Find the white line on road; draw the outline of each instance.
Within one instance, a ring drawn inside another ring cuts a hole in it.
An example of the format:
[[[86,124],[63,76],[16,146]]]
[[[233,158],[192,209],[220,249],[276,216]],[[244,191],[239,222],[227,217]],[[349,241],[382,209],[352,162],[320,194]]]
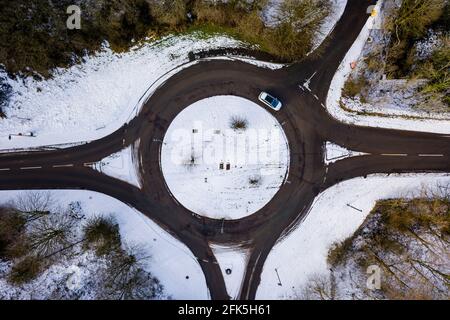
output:
[[[10,171],[10,168],[2,168],[4,169],[0,169],[0,171]]]
[[[441,154],[419,154],[419,157],[442,157],[445,155]]]
[[[402,157],[407,156],[408,156],[408,154],[381,154],[381,156],[404,156]]]
[[[53,165],[54,168],[61,168],[68,167],[72,167],[75,165],[71,164],[67,164],[63,165]]]
[[[32,167],[22,167],[19,169],[24,170],[29,170],[42,169],[42,167],[40,166],[36,166]]]

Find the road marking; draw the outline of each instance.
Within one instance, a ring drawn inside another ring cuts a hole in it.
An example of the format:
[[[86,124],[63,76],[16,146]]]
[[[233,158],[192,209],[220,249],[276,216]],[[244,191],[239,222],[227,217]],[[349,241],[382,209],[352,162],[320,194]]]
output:
[[[83,166],[87,167],[91,167],[95,165],[95,163],[94,162],[90,162],[88,163],[84,163]]]
[[[68,167],[72,167],[75,165],[71,164],[67,164],[63,165],[53,165],[54,168],[61,168]]]
[[[22,167],[19,169],[24,170],[29,170],[42,169],[42,167],[40,166],[36,166],[32,167]]]
[[[249,283],[252,283],[253,276],[259,260],[262,253],[261,251],[256,259],[251,272],[250,274]],[[247,289],[246,296],[247,301],[249,299],[250,289],[250,285]]]
[[[315,93],[314,95],[315,99],[318,100],[320,99],[318,97]]]
[[[323,102],[322,104],[321,102],[321,106],[324,108],[326,108],[326,107]]]
[[[10,171],[10,168],[2,168],[4,169],[0,169],[0,171]]]
[[[381,154],[381,156],[404,156],[402,157],[407,156],[408,156],[408,154]]]
[[[419,154],[419,157],[442,157],[445,155],[441,154]]]

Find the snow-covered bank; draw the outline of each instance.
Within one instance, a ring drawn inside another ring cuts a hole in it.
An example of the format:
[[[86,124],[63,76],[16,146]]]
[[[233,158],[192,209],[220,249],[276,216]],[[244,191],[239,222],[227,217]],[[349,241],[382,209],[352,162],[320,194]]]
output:
[[[23,80],[13,80],[7,77],[7,82],[12,88],[9,105],[3,110],[8,118],[0,120],[0,149],[20,148],[92,140],[105,136],[119,128],[134,116],[142,102],[141,97],[145,94],[151,94],[147,90],[154,82],[161,83],[160,76],[178,71],[173,68],[189,62],[188,52],[217,48],[242,46],[242,43],[227,37],[218,36],[204,40],[191,35],[168,37],[155,43],[146,43],[134,47],[128,52],[118,54],[113,52],[106,46],[99,53],[84,58],[84,62],[67,69],[56,69],[53,79],[37,81],[29,77]],[[26,135],[33,133],[34,137],[16,136],[18,134]]]
[[[289,299],[295,296],[296,291],[305,285],[309,277],[315,274],[329,272],[326,261],[328,250],[334,242],[343,240],[353,234],[369,214],[377,200],[396,197],[412,197],[420,191],[422,186],[434,187],[439,185],[450,185],[450,174],[409,174],[407,175],[372,175],[365,178],[357,178],[343,182],[328,189],[319,195],[315,200],[311,210],[300,226],[275,246],[267,258],[261,277],[261,283],[257,292],[257,299]],[[277,269],[283,286],[278,286],[278,280],[275,269]]]
[[[61,206],[66,206],[70,203],[78,201],[85,215],[113,215],[119,223],[121,235],[125,242],[138,244],[142,246],[151,258],[149,262],[149,271],[160,280],[165,289],[165,294],[175,299],[209,299],[209,293],[203,273],[196,259],[186,246],[174,238],[149,219],[132,208],[113,198],[102,194],[88,191],[69,190],[65,191],[50,191]],[[14,199],[22,191],[0,191],[1,203]],[[66,266],[55,271],[54,276],[59,277],[63,273],[78,267],[74,266]],[[44,279],[38,278],[36,285],[49,283],[52,279]],[[0,279],[1,286],[4,279]],[[80,260],[82,264],[87,263]],[[45,291],[45,287],[40,288]]]
[[[367,114],[359,114],[355,112],[351,112],[343,109],[340,104],[342,89],[352,70],[351,63],[359,59],[365,44],[370,35],[372,29],[380,29],[382,26],[382,16],[381,11],[383,0],[379,0],[375,8],[374,15],[369,17],[367,22],[356,40],[341,63],[335,75],[331,84],[326,103],[328,111],[331,115],[340,121],[363,126],[381,127],[395,129],[418,131],[422,131],[447,134],[450,133],[450,121],[447,114],[441,117],[445,119],[416,119],[412,116],[428,116],[424,114],[415,112],[411,113],[400,112],[394,108],[387,110],[393,114],[387,113],[385,116],[371,115],[371,111],[378,112],[380,111],[370,110],[364,106],[359,107],[353,104],[357,111]],[[436,118],[441,118],[437,115]],[[350,105],[348,109],[352,108]]]

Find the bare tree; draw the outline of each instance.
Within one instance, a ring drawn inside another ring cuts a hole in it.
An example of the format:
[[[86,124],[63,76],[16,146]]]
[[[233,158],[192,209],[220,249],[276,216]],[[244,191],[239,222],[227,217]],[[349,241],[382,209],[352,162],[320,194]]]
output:
[[[55,200],[54,200],[51,192],[47,191],[28,191],[20,194],[14,199],[10,205],[25,215],[27,222],[32,221],[38,219],[43,216],[49,214],[55,204]]]
[[[330,275],[322,274],[315,274],[311,276],[305,286],[299,291],[294,293],[294,298],[301,300],[333,300],[337,299],[336,288],[336,281],[334,277],[333,272],[331,272]]]
[[[29,247],[37,256],[45,258],[54,255],[63,251],[63,249],[73,247],[75,239],[74,228],[75,230],[75,220],[65,213],[50,213],[45,216],[35,221],[30,225],[29,236]]]
[[[101,298],[126,300],[131,299],[152,299],[156,298],[162,294],[163,288],[158,279],[154,278],[150,273],[145,270],[145,263],[150,257],[145,255],[144,251],[140,246],[133,245],[127,246],[125,250],[120,250],[112,255],[109,264],[104,273],[104,289]]]

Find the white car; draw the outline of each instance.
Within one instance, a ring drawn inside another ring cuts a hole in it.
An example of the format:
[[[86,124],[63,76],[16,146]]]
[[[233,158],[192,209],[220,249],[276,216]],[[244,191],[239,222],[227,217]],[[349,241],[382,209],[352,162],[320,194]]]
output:
[[[281,109],[282,105],[282,103],[277,99],[269,94],[265,92],[261,92],[259,96],[259,100],[265,104],[269,107],[276,111],[278,111]]]

